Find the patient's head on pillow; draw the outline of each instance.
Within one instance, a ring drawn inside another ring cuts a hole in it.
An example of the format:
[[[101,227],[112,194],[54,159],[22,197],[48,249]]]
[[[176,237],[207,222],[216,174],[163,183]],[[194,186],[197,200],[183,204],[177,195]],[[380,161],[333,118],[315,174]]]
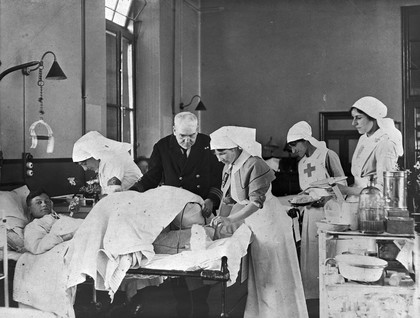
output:
[[[36,189],[38,190],[31,191],[27,197],[26,200],[28,211],[29,216],[31,219],[40,218],[52,212],[52,202],[48,194],[42,189]]]

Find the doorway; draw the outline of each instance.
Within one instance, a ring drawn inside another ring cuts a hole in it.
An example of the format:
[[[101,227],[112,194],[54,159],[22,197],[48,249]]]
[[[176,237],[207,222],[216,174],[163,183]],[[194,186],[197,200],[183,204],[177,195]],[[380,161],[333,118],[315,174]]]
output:
[[[335,111],[331,112],[320,112],[320,134],[321,140],[325,141],[329,149],[337,153],[339,157],[345,174],[348,178],[347,180],[348,184],[353,184],[354,179],[351,173],[351,160],[360,135],[352,125],[352,117],[349,111]]]

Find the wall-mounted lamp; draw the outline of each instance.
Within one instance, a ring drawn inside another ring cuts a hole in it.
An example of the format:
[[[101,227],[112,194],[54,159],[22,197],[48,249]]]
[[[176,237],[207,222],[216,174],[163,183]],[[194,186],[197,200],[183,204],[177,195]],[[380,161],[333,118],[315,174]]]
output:
[[[44,58],[48,54],[53,54],[54,60],[52,66],[47,74],[46,79],[58,80],[62,80],[67,79],[66,75],[64,73],[58,63],[55,54],[51,51],[47,51],[41,57],[40,61],[35,61],[29,62],[12,67],[6,70],[0,74],[0,82],[7,74],[21,69],[23,74],[29,76],[30,72],[34,71],[38,69],[43,69]],[[35,66],[35,68],[31,69],[29,68]]]
[[[181,110],[183,110],[192,104],[192,100],[193,101],[195,97],[199,98],[199,100],[200,100],[195,109],[195,111],[206,111],[206,107],[204,105],[201,100],[201,97],[198,95],[194,95],[191,99],[191,101],[187,104],[185,105],[182,103],[181,102],[179,106]]]

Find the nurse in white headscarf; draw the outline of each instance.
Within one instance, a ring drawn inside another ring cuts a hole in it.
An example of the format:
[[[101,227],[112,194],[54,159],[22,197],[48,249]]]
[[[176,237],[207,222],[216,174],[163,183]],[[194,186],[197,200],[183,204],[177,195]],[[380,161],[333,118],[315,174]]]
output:
[[[362,189],[368,185],[369,176],[374,175],[376,179],[375,186],[382,191],[383,187],[383,172],[397,170],[397,163],[398,157],[403,155],[402,134],[395,126],[394,121],[390,118],[384,118],[387,114],[387,108],[381,101],[374,97],[366,96],[355,102],[351,108],[351,114],[353,118],[352,124],[358,131],[361,135],[352,158],[352,166],[351,170],[355,180],[353,187],[349,188],[339,188],[346,194],[358,195]]]
[[[235,224],[243,222],[249,226],[253,232],[254,237],[251,247],[251,260],[249,269],[247,301],[244,316],[248,318],[297,317],[308,317],[296,250],[292,230],[292,221],[281,204],[271,193],[271,183],[275,178],[273,170],[267,165],[261,157],[261,146],[256,140],[256,130],[251,128],[231,126],[225,126],[210,134],[211,140],[210,145],[219,160],[225,164],[223,181],[222,185],[223,197],[219,214],[213,219],[211,224],[218,229],[224,228],[228,231],[236,228]]]
[[[312,127],[305,121],[299,121],[290,128],[287,135],[287,142],[293,153],[298,155],[298,170],[299,184],[301,189],[310,195],[315,198],[331,196],[326,189],[312,187],[311,183],[333,177],[344,177],[345,175],[338,156],[335,152],[327,148],[325,142],[319,141],[312,136]],[[306,299],[319,299],[319,275],[318,230],[316,222],[322,221],[325,217],[324,207],[316,207],[308,206],[303,208],[302,233],[300,256],[301,273]],[[341,183],[347,185],[344,179]]]
[[[335,152],[327,148],[325,141],[319,141],[312,136],[312,127],[305,121],[300,121],[292,126],[289,130],[287,136],[287,142],[293,153],[297,154],[299,160],[298,167],[300,189],[304,190],[308,189],[313,182],[332,177],[340,177],[345,176],[339,157]],[[342,184],[346,184],[344,180]]]
[[[84,170],[92,170],[98,173],[98,177],[101,188],[102,194],[107,194],[118,191],[124,191],[130,189],[142,176],[140,169],[135,163],[129,152],[131,149],[131,144],[120,142],[106,138],[97,131],[91,131],[82,136],[74,145],[72,156],[73,161],[78,163],[82,166]]]

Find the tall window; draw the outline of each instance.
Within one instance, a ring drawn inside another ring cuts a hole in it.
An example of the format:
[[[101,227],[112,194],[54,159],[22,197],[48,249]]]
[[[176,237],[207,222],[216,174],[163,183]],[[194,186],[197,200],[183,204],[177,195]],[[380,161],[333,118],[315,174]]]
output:
[[[107,86],[107,137],[116,140],[131,143],[134,150],[135,136],[135,121],[134,67],[133,56],[134,58],[134,36],[129,30],[112,22],[107,20],[106,23],[106,32]]]

